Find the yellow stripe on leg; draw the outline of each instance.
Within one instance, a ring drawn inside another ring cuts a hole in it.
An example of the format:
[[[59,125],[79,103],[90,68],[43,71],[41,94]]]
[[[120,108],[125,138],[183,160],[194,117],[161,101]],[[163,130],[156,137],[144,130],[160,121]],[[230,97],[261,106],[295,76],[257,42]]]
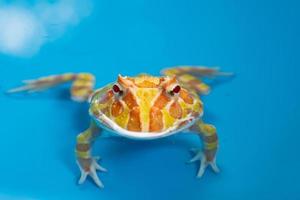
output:
[[[90,151],[81,151],[75,150],[76,154],[77,157],[82,158],[90,158]]]
[[[214,142],[208,143],[204,143],[204,148],[207,150],[212,150],[217,149],[218,145],[218,141],[216,141]]]
[[[77,142],[80,143],[87,143],[90,139],[92,135],[92,133],[90,129],[86,130],[86,131],[82,133],[77,136]]]
[[[214,126],[207,124],[203,124],[202,122],[199,126],[200,130],[204,135],[205,136],[211,136],[215,134],[216,134],[216,129]]]

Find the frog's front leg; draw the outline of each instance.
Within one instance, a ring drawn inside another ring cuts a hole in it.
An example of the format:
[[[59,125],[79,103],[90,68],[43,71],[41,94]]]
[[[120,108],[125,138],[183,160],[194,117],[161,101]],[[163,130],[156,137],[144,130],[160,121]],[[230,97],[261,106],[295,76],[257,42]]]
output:
[[[218,138],[217,134],[216,129],[213,125],[207,124],[206,125],[203,121],[199,120],[192,126],[191,130],[195,131],[200,137],[202,139],[203,143],[203,148],[201,149],[192,149],[192,150],[195,154],[195,155],[189,162],[191,163],[199,160],[200,161],[200,165],[197,176],[199,179],[203,175],[208,165],[212,168],[215,173],[219,172],[219,168],[217,167],[216,160],[216,154],[218,147]]]
[[[81,172],[81,176],[78,183],[81,184],[85,181],[89,174],[96,184],[98,186],[102,188],[104,187],[100,179],[99,179],[97,175],[96,170],[102,171],[106,172],[106,169],[100,166],[96,161],[100,158],[98,157],[92,157],[91,154],[91,147],[93,143],[94,140],[96,139],[100,132],[100,130],[95,123],[95,122],[92,121],[89,128],[77,136],[77,143],[75,152],[76,152],[77,163],[79,166]]]

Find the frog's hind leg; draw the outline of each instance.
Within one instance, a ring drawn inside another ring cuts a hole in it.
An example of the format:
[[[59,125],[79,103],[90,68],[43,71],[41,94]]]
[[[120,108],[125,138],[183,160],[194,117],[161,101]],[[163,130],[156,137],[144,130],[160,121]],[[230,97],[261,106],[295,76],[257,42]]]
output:
[[[81,172],[81,176],[78,182],[80,184],[81,184],[86,180],[87,176],[90,176],[98,187],[103,188],[104,186],[100,179],[99,178],[96,172],[98,170],[104,172],[108,171],[97,163],[97,160],[99,160],[99,157],[95,157],[91,156],[91,147],[93,142],[97,137],[99,135],[100,129],[96,126],[95,122],[92,121],[90,127],[86,130],[78,135],[77,138],[77,143],[75,151],[76,153],[77,163],[79,167]]]
[[[216,163],[216,154],[218,147],[218,139],[216,129],[213,125],[203,123],[200,119],[191,129],[197,133],[199,135],[203,142],[203,149],[192,149],[192,152],[196,154],[195,155],[188,163],[192,163],[196,161],[200,161],[200,166],[197,175],[198,178],[202,177],[204,173],[207,166],[210,166],[214,172],[218,173],[219,169]]]
[[[61,84],[72,81],[73,82],[70,91],[71,89],[71,96],[73,100],[78,101],[84,101],[88,100],[90,95],[92,94],[94,85],[95,83],[95,79],[93,75],[89,73],[80,73],[76,74],[72,73],[64,73],[66,74],[57,75],[53,75],[45,77],[43,77],[33,80],[27,80],[23,81],[24,85],[20,87],[12,89],[8,91],[9,93],[24,92],[36,92],[44,90],[55,86]]]

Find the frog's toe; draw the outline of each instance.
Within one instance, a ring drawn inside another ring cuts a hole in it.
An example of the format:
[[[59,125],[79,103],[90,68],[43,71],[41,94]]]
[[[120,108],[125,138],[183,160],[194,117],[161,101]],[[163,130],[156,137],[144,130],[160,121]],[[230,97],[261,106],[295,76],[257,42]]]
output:
[[[191,149],[191,151],[195,153],[195,156],[187,163],[192,163],[198,161],[200,161],[200,166],[197,174],[197,178],[201,178],[203,175],[208,165],[210,166],[215,173],[218,173],[220,171],[216,163],[216,159],[215,157],[212,161],[208,161],[205,154],[199,149]]]
[[[188,163],[192,163],[201,159],[202,155],[202,153],[201,149],[199,149],[193,148],[189,150],[196,155],[193,156],[195,157],[193,157],[188,161],[186,162]]]
[[[81,176],[78,182],[78,184],[83,184],[85,181],[88,175],[92,178],[96,185],[101,188],[104,188],[104,186],[100,179],[99,178],[96,172],[96,168],[92,166],[91,166],[89,171],[87,171],[81,170]]]
[[[209,162],[210,165],[212,169],[215,173],[219,173],[220,171],[220,170],[216,163],[216,159],[212,160],[214,161]]]
[[[98,157],[97,157],[93,159],[92,164],[93,166],[94,164],[95,169],[100,171],[103,172],[107,172],[107,169],[103,167],[99,164],[98,165],[97,160],[101,159]]]
[[[79,168],[80,166],[81,175],[79,179],[78,184],[80,184],[84,183],[88,175],[89,176],[93,179],[93,180],[96,185],[100,188],[104,188],[104,186],[100,179],[99,178],[96,171],[98,170],[104,172],[108,171],[97,163],[97,160],[99,160],[99,157],[94,157],[84,161],[89,165],[85,168],[80,165],[80,162],[78,162]]]
[[[197,175],[197,178],[201,178],[203,175],[207,167],[207,163],[203,163],[201,162]]]
[[[94,181],[97,186],[101,188],[104,188],[104,186],[100,179],[99,178],[96,172],[96,169],[95,168],[91,168],[91,170],[89,174]]]
[[[88,174],[87,172],[83,171],[81,171],[81,175],[79,180],[78,183],[79,184],[83,184],[84,180],[85,181]]]

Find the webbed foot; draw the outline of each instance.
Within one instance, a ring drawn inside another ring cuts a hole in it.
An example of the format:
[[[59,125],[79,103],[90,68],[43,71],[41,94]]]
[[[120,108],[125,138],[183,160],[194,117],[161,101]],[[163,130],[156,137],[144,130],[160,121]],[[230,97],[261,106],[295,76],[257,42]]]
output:
[[[212,160],[208,160],[206,155],[205,154],[201,149],[191,149],[191,152],[195,153],[194,157],[190,160],[189,159],[188,163],[192,163],[198,161],[199,159],[200,163],[200,166],[197,174],[197,178],[201,178],[205,171],[208,165],[210,166],[215,173],[218,173],[220,171],[216,163],[216,159],[215,156]]]
[[[107,170],[98,164],[97,161],[97,160],[101,159],[98,157],[94,157],[92,158],[86,158],[88,159],[79,158],[77,159],[77,163],[80,169],[81,173],[80,180],[79,178],[78,184],[83,184],[86,179],[88,175],[92,178],[96,185],[100,188],[104,188],[104,186],[100,179],[99,178],[96,172],[98,170],[102,172],[107,172]]]

